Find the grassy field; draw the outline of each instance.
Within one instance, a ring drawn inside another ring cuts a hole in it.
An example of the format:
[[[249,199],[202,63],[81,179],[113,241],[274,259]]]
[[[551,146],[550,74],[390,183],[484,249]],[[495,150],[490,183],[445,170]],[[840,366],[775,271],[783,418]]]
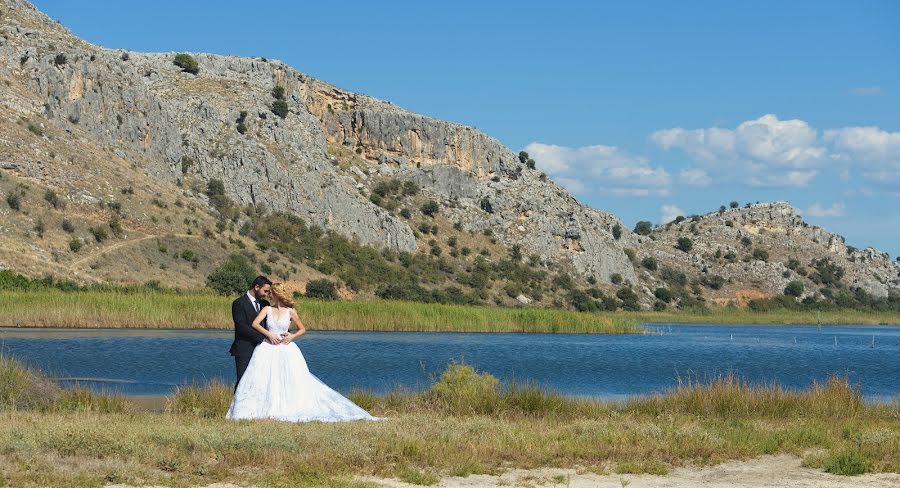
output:
[[[893,312],[873,312],[847,309],[820,313],[795,310],[778,310],[762,313],[731,307],[719,307],[706,312],[689,311],[584,313],[562,310],[527,307],[513,308],[432,304],[384,300],[324,301],[300,299],[297,306],[302,320],[313,330],[497,332],[622,333],[641,333],[641,323],[663,323],[798,324],[900,324],[900,314]],[[134,328],[231,329],[230,298],[203,292],[66,292],[55,290],[34,291],[3,291],[0,295],[0,326]]]
[[[615,404],[560,396],[528,386],[500,385],[494,378],[463,365],[452,365],[432,388],[422,393],[396,392],[382,396],[358,392],[350,397],[374,414],[389,418],[379,422],[289,424],[269,421],[228,421],[222,418],[231,396],[230,387],[184,388],[169,398],[167,413],[135,413],[125,399],[59,390],[13,361],[0,359],[0,384],[0,486],[101,486],[107,483],[189,485],[223,482],[251,483],[260,486],[368,486],[356,476],[390,477],[424,485],[435,484],[440,477],[502,472],[509,469],[547,467],[575,468],[582,472],[666,474],[674,466],[705,465],[775,453],[789,453],[803,457],[807,465],[845,476],[869,472],[900,472],[900,405],[867,405],[845,381],[834,380],[802,392],[787,391],[776,386],[754,387],[729,376],[698,384],[686,384],[667,394]]]

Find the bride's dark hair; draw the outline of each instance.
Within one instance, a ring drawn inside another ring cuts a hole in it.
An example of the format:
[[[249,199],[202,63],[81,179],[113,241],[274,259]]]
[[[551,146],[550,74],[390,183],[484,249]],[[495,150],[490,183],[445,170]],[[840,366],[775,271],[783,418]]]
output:
[[[294,309],[296,303],[291,295],[285,288],[283,283],[279,282],[271,284],[271,292],[274,297],[283,305]]]

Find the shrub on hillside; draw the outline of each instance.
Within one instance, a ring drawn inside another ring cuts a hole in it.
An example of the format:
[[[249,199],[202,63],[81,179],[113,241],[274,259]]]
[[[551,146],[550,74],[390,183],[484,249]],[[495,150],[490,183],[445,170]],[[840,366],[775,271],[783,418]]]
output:
[[[199,65],[195,58],[190,55],[186,53],[180,53],[175,56],[173,63],[180,68],[185,72],[196,75],[199,71]]]
[[[684,252],[690,252],[693,247],[693,242],[690,238],[686,237],[680,237],[677,242],[676,248]]]
[[[640,221],[636,224],[633,232],[637,234],[646,236],[650,234],[652,230],[652,226],[651,222],[647,221]]]
[[[784,292],[785,295],[794,297],[798,297],[802,295],[804,291],[804,284],[800,281],[792,281],[785,287]]]
[[[656,271],[658,267],[658,263],[656,258],[652,257],[647,257],[642,260],[642,266],[647,269],[651,271]]]
[[[287,102],[284,100],[275,100],[272,104],[271,111],[276,115],[283,119],[287,116],[289,112],[289,108]]]
[[[10,193],[7,197],[6,201],[8,205],[12,210],[19,211],[21,210],[21,196],[17,193]]]
[[[617,223],[612,228],[612,234],[615,240],[619,240],[620,239],[622,234],[622,230],[621,225]]]
[[[316,279],[309,282],[306,287],[306,297],[311,298],[325,300],[334,300],[338,299],[337,288],[335,283],[327,279]]]
[[[434,200],[430,200],[422,206],[419,210],[425,215],[431,217],[435,215],[439,210],[439,206]]]
[[[226,294],[233,294],[242,292],[247,290],[254,279],[258,274],[250,262],[245,256],[238,254],[232,254],[225,262],[208,275],[206,281],[207,287],[219,293]]]

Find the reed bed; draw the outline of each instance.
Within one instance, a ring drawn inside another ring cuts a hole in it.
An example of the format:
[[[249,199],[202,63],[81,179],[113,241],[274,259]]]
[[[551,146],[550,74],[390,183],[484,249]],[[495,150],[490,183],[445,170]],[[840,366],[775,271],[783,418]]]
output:
[[[617,314],[594,314],[552,309],[449,305],[384,300],[332,301],[301,299],[296,306],[302,320],[311,330],[492,332],[636,333],[643,330],[634,319]],[[183,293],[165,292],[125,293],[112,291],[94,292],[64,292],[53,290],[5,291],[0,294],[0,325],[33,327],[231,329],[230,298],[206,293]]]
[[[451,366],[429,390],[415,393],[399,391],[384,395],[356,392],[351,397],[376,415],[388,417],[385,421],[330,424],[296,424],[267,421],[228,421],[223,418],[231,390],[226,385],[192,386],[174,393],[166,413],[119,411],[17,408],[5,403],[0,410],[0,483],[16,486],[100,486],[110,483],[133,484],[196,485],[226,482],[264,486],[370,486],[357,476],[390,477],[425,485],[437,483],[441,476],[499,473],[511,468],[562,467],[602,473],[665,473],[674,466],[705,465],[775,453],[789,453],[803,457],[807,465],[850,476],[867,472],[900,472],[900,405],[866,405],[857,391],[840,378],[804,391],[787,391],[772,385],[752,386],[730,376],[687,382],[662,395],[616,403],[566,397],[525,385],[502,385],[494,378],[459,363]],[[7,360],[0,370],[18,367]],[[28,383],[17,382],[17,389],[28,388]]]

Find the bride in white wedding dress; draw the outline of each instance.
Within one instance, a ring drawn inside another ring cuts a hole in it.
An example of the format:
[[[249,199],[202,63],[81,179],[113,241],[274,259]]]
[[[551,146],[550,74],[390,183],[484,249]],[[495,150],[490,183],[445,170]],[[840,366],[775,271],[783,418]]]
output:
[[[272,289],[273,306],[263,307],[251,326],[266,337],[255,349],[245,372],[238,385],[227,415],[227,419],[272,419],[295,422],[319,421],[328,422],[356,420],[378,420],[361,408],[326,385],[310,372],[302,353],[293,341],[306,332],[294,308],[294,302],[280,284],[273,284]],[[291,335],[289,329],[292,322],[297,326],[297,331]],[[268,329],[261,325],[265,317]]]

